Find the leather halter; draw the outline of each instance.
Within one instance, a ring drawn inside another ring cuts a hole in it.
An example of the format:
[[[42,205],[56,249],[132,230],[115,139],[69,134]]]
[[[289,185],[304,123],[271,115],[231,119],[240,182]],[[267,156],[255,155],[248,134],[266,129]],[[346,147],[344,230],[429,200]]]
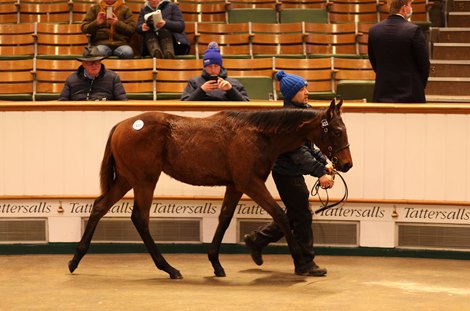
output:
[[[347,148],[349,147],[349,143],[342,146],[336,148],[332,148],[335,147],[331,144],[329,144],[327,148],[328,150],[328,157],[331,161],[334,167],[338,161],[337,157],[335,155],[342,150]],[[324,138],[325,140],[324,135],[329,135],[329,124],[328,120],[322,118],[321,123],[321,128],[323,129],[322,138],[323,140]]]

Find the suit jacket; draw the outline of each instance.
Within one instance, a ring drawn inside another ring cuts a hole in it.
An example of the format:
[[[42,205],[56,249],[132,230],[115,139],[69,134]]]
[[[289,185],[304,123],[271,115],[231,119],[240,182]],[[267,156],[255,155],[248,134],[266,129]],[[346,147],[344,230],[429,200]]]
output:
[[[425,89],[429,74],[429,55],[424,35],[421,29],[414,24],[407,21],[399,15],[390,15],[387,19],[377,24],[370,29],[368,41],[368,49],[369,59],[376,74],[376,78],[373,99],[376,102],[417,103],[425,103]]]

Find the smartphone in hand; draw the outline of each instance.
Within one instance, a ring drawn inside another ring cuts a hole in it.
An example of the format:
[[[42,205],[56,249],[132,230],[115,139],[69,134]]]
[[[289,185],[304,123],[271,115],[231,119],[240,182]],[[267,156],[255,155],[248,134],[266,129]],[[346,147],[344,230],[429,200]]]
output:
[[[112,19],[113,17],[113,7],[111,6],[107,6],[106,11],[106,18],[108,19]]]

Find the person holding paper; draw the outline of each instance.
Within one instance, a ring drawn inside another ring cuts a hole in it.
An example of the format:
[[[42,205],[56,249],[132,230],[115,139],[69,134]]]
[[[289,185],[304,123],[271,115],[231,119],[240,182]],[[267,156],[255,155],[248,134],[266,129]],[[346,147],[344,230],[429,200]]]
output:
[[[190,46],[189,42],[184,31],[185,25],[182,13],[177,5],[168,0],[149,0],[141,10],[139,16],[136,28],[137,32],[142,35],[144,40],[143,55],[147,54],[157,58],[175,58],[175,55],[184,55],[188,53]]]
[[[123,2],[123,0],[102,0],[97,4],[92,6],[87,13],[82,23],[81,28],[84,33],[91,35],[90,42],[92,46],[96,46],[102,56],[115,56],[128,59],[134,57],[134,52],[132,48],[129,44],[132,36],[135,32],[136,23],[131,10]]]

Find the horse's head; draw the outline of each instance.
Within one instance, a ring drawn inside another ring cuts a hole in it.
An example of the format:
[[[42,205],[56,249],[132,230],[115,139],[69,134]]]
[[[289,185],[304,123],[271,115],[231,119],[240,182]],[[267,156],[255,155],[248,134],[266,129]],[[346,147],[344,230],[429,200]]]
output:
[[[351,156],[346,128],[341,116],[340,108],[341,108],[343,102],[342,98],[337,105],[335,99],[333,99],[330,104],[329,108],[324,113],[321,119],[320,125],[321,129],[320,139],[314,142],[320,149],[331,161],[336,169],[342,172],[347,172],[353,165]]]

